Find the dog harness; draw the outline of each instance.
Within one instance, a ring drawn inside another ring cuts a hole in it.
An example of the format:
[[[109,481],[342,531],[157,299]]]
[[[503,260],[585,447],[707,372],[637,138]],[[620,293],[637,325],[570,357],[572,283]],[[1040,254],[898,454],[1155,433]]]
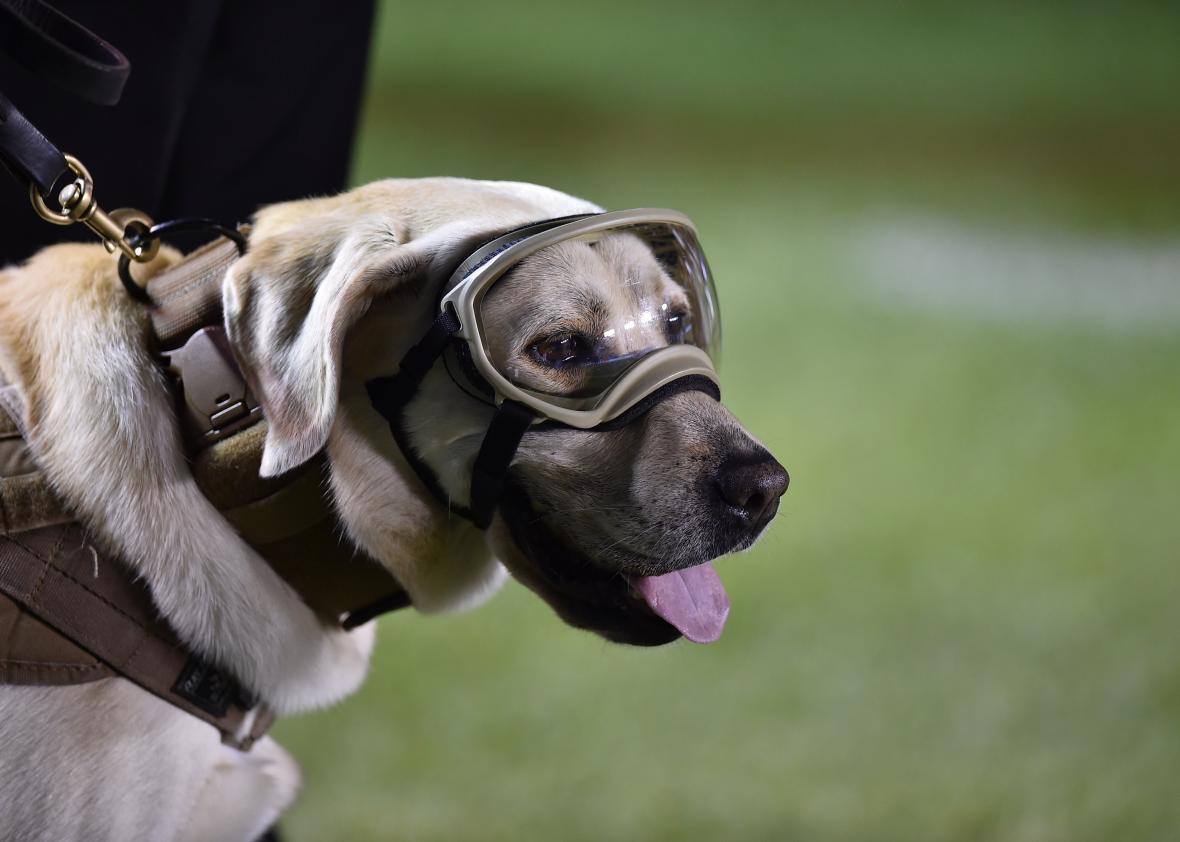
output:
[[[119,675],[217,728],[224,742],[246,751],[271,725],[274,715],[248,697],[228,674],[189,653],[155,609],[147,588],[121,563],[98,548],[50,487],[26,443],[23,399],[15,387],[0,382],[0,684],[41,685],[81,684]],[[326,464],[322,455],[280,478],[258,477],[266,422],[231,356],[221,325],[220,281],[238,253],[234,243],[219,239],[151,279],[147,289],[153,301],[152,320],[158,352],[176,387],[178,408],[195,479],[205,495],[241,535],[325,622],[351,629],[378,615],[410,604],[409,597],[387,570],[341,538],[342,530],[324,493]]]

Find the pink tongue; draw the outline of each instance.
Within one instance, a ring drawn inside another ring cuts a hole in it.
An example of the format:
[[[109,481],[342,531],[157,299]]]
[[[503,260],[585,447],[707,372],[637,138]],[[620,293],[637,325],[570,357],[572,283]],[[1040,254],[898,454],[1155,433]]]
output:
[[[635,577],[630,581],[654,613],[679,630],[686,639],[697,643],[709,643],[717,640],[722,633],[730,608],[728,596],[711,563],[704,564],[656,577]]]

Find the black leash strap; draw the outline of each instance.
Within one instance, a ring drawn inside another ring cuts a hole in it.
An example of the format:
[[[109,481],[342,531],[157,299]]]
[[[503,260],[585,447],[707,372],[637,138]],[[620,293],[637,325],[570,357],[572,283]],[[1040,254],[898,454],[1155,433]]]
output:
[[[75,177],[62,152],[38,131],[15,107],[7,98],[0,94],[0,159],[18,181],[27,184],[31,183],[44,200],[51,201],[66,187],[74,181]]]
[[[48,80],[92,103],[106,105],[117,104],[130,71],[130,64],[118,50],[42,0],[0,0],[0,51],[37,76]],[[55,208],[60,192],[76,180],[77,174],[59,149],[34,127],[6,97],[0,94],[0,160],[22,184],[32,185],[41,198]]]
[[[99,105],[113,105],[118,102],[130,71],[130,63],[117,49],[75,21],[41,0],[0,0],[0,50],[40,78],[46,79],[87,101]]]

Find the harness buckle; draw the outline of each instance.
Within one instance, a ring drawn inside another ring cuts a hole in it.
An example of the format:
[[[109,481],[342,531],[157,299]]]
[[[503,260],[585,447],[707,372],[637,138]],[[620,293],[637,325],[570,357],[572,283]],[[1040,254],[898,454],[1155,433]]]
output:
[[[208,326],[197,331],[180,347],[166,354],[169,372],[179,380],[184,401],[182,424],[188,444],[194,449],[202,449],[261,420],[263,413],[236,364],[223,330],[216,326]]]

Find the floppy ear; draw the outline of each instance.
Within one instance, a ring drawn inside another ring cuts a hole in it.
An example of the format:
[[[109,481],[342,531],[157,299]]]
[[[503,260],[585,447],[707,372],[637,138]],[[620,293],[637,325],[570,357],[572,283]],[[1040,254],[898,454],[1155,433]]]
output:
[[[376,298],[425,275],[437,243],[430,238],[407,243],[388,219],[353,219],[348,226],[296,224],[274,233],[266,230],[264,217],[251,238],[251,249],[228,273],[222,290],[227,333],[246,380],[262,406],[269,425],[260,470],[262,476],[279,475],[307,461],[324,447],[336,414],[345,336]]]

